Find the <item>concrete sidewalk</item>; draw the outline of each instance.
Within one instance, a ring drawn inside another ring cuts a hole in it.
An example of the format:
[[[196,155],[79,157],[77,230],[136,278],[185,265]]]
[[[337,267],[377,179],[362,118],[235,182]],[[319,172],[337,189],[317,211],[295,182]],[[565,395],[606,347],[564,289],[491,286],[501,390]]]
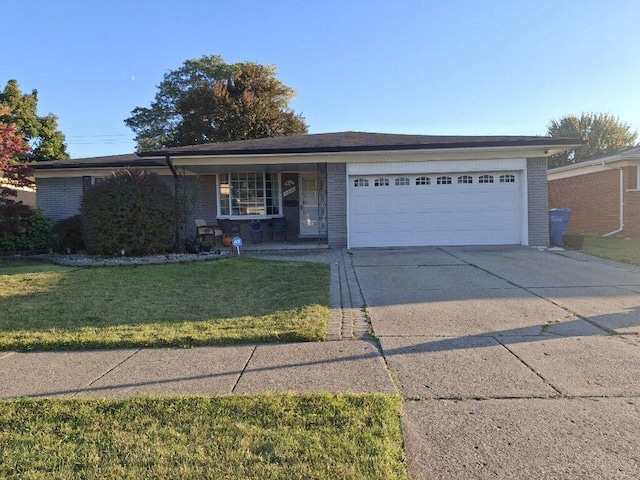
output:
[[[299,392],[396,392],[380,352],[374,343],[366,341],[329,342],[203,347],[188,349],[128,349],[60,352],[0,353],[0,396],[5,399],[23,397],[96,397],[117,398],[141,395],[189,394],[210,395],[226,393]]]

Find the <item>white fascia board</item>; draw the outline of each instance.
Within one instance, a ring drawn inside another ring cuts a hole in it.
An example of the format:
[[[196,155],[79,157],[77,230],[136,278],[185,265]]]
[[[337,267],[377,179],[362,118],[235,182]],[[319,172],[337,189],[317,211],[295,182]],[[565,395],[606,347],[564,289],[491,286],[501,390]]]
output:
[[[556,169],[553,171],[549,171],[547,177],[548,181],[563,179],[589,174],[598,173],[609,170],[612,168],[617,168],[619,165],[614,166],[608,163],[602,162],[595,164],[586,164],[579,167],[568,169]]]
[[[469,160],[527,158],[545,157],[566,150],[571,146],[565,148],[555,147],[523,147],[493,147],[411,150],[398,150],[355,152],[332,152],[324,153],[236,155],[199,155],[170,157],[172,162],[176,166],[236,165],[256,165],[310,163],[334,163],[385,162],[428,161],[453,160]]]

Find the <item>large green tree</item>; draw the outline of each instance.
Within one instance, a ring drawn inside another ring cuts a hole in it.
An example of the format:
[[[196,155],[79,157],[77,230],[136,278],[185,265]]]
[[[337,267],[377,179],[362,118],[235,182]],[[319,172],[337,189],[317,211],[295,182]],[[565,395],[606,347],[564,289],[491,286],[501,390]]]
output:
[[[38,93],[35,89],[31,93],[23,94],[16,80],[9,80],[0,96],[0,104],[9,107],[9,112],[0,116],[0,121],[15,125],[18,133],[29,143],[30,150],[27,161],[63,160],[69,158],[66,147],[64,134],[58,130],[57,116],[51,113],[45,116],[37,116]]]
[[[205,56],[185,61],[181,68],[168,72],[160,84],[154,100],[149,108],[136,107],[124,123],[135,132],[139,151],[186,145],[291,135],[307,133],[308,129],[303,117],[295,113],[289,106],[289,101],[295,97],[295,91],[276,79],[276,67],[249,62],[228,64],[219,56]]]
[[[553,137],[576,137],[585,139],[588,143],[572,150],[549,157],[548,167],[553,168],[579,162],[599,154],[615,152],[635,144],[638,134],[632,130],[630,125],[607,113],[582,113],[579,117],[575,115],[567,115],[557,120],[553,120],[548,124],[547,134]]]

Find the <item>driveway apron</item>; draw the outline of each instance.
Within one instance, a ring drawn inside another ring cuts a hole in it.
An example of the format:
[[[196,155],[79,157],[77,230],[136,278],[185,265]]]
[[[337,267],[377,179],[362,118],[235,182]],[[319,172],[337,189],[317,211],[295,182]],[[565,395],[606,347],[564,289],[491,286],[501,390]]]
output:
[[[352,261],[374,332],[379,339],[386,362],[395,375],[406,401],[403,425],[411,478],[640,478],[640,341],[640,269],[570,252],[552,252],[523,247],[444,247],[440,248],[364,249],[352,251]]]

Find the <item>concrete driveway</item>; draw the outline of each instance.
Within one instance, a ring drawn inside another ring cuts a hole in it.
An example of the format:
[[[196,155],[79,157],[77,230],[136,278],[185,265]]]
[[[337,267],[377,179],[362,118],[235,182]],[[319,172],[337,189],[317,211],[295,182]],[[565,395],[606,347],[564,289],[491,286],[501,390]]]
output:
[[[406,401],[403,423],[411,477],[415,479],[450,478],[558,478],[567,479],[640,478],[640,270],[573,252],[554,253],[523,247],[460,247],[452,248],[380,249],[353,250],[352,261],[374,330],[379,339],[386,362],[397,378]]]

